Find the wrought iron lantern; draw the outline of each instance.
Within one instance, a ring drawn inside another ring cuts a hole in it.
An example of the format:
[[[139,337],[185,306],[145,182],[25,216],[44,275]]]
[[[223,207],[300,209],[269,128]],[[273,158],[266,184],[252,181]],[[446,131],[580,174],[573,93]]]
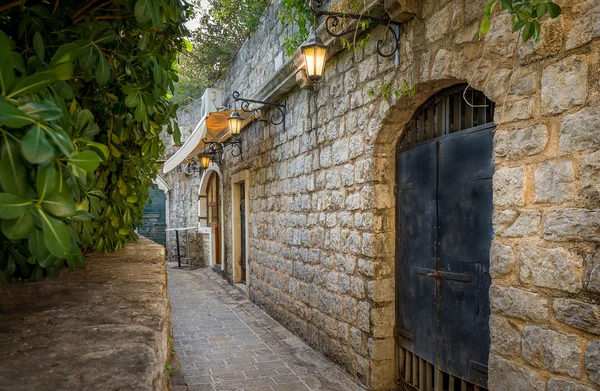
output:
[[[244,119],[240,116],[236,109],[234,110],[230,116],[228,118],[229,126],[232,136],[238,136],[241,132],[242,127]]]
[[[305,60],[307,77],[313,82],[317,82],[321,80],[324,73],[327,51],[327,47],[322,41],[315,32],[308,41],[300,47]]]
[[[199,161],[200,159],[200,164],[203,169],[207,169],[209,166],[211,162],[211,157],[208,155],[201,155]]]

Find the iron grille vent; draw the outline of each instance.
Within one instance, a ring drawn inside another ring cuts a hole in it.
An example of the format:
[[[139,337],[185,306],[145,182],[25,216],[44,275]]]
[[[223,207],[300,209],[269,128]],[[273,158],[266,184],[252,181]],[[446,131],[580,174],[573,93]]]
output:
[[[438,369],[432,364],[398,345],[398,355],[399,383],[408,386],[408,389],[423,391],[488,391],[488,390],[465,380],[454,376]]]

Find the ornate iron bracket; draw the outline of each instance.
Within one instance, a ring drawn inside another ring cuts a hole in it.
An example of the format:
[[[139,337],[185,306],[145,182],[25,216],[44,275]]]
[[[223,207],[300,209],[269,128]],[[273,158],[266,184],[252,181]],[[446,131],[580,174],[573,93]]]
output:
[[[318,18],[326,15],[325,26],[326,30],[329,35],[335,37],[341,37],[349,34],[353,34],[359,30],[363,30],[361,22],[367,22],[369,26],[376,25],[386,26],[387,30],[385,39],[379,39],[376,43],[376,50],[379,55],[386,58],[392,57],[398,51],[399,43],[399,31],[401,23],[393,21],[387,16],[381,18],[377,18],[366,15],[361,15],[337,12],[322,11],[318,10],[323,6],[323,0],[311,0],[310,6],[313,14]],[[349,28],[337,33],[337,27],[341,25],[341,20],[358,20],[357,27]],[[392,37],[392,50],[388,53],[384,52],[382,48],[388,37],[390,33]]]
[[[241,102],[240,106],[243,111],[249,113],[253,113],[259,110],[262,110],[269,107],[273,107],[277,109],[277,113],[271,114],[269,118],[269,122],[274,125],[278,125],[283,124],[283,130],[285,130],[286,105],[264,101],[248,99],[240,97],[240,93],[238,91],[234,91],[232,95],[235,102]],[[250,105],[255,104],[261,105],[259,107],[251,108]]]
[[[233,136],[232,139],[225,141],[221,142],[215,141],[210,141],[206,138],[202,139],[207,149],[207,153],[210,157],[212,161],[220,165],[222,161],[222,155],[224,151],[225,146],[234,146],[230,154],[234,157],[238,157],[242,155],[242,141],[238,137],[240,136]]]

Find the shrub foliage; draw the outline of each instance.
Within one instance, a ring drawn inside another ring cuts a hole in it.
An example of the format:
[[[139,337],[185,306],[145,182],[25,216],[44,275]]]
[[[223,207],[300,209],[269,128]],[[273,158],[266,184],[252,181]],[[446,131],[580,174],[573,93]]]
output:
[[[166,130],[177,138],[179,129],[171,121],[177,107],[166,98],[177,80],[175,67],[178,52],[185,46],[183,25],[188,5],[180,0],[91,0],[84,2],[73,0],[20,0],[0,5],[0,281],[40,280],[47,276],[56,277],[63,266],[82,265],[84,251],[113,251],[136,239],[134,228],[140,224],[149,185],[157,173],[157,161],[164,148],[159,139],[160,131]]]

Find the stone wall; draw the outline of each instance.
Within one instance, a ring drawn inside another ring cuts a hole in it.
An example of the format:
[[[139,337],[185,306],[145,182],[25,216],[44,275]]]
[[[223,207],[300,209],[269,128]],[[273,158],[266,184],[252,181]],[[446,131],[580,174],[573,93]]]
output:
[[[418,107],[435,93],[447,87],[467,81],[496,103],[494,198],[494,242],[490,253],[491,347],[489,370],[489,390],[590,390],[600,388],[600,305],[600,255],[597,248],[600,241],[600,110],[599,67],[600,5],[595,1],[561,1],[563,17],[542,23],[542,35],[538,43],[521,44],[512,29],[508,15],[496,14],[486,43],[474,40],[486,0],[423,1],[417,13],[402,29],[399,65],[374,53],[375,41],[385,33],[383,28],[372,29],[370,42],[364,52],[343,51],[328,60],[324,81],[313,92],[295,87],[284,95],[288,108],[286,128],[257,122],[243,130],[243,157],[235,158],[227,154],[221,167],[224,189],[226,273],[231,280],[231,176],[244,169],[250,170],[250,297],[271,315],[373,389],[394,389],[395,203],[393,194],[396,141]],[[284,29],[276,22],[277,4],[269,9],[258,32],[248,40],[219,84],[227,97],[236,89],[247,98],[263,98],[263,86],[289,65],[283,53]],[[377,87],[373,96],[367,92],[384,81],[398,89],[404,79],[416,87],[416,96],[384,99]]]
[[[2,361],[0,368],[0,389],[15,391],[46,390],[105,390],[130,389],[154,391],[167,389],[168,374],[165,370],[165,364],[169,359],[172,346],[172,325],[170,305],[167,296],[167,280],[164,247],[141,237],[138,242],[126,245],[121,251],[109,254],[93,254],[86,257],[86,268],[62,272],[57,280],[34,283],[0,285],[0,354]]]

